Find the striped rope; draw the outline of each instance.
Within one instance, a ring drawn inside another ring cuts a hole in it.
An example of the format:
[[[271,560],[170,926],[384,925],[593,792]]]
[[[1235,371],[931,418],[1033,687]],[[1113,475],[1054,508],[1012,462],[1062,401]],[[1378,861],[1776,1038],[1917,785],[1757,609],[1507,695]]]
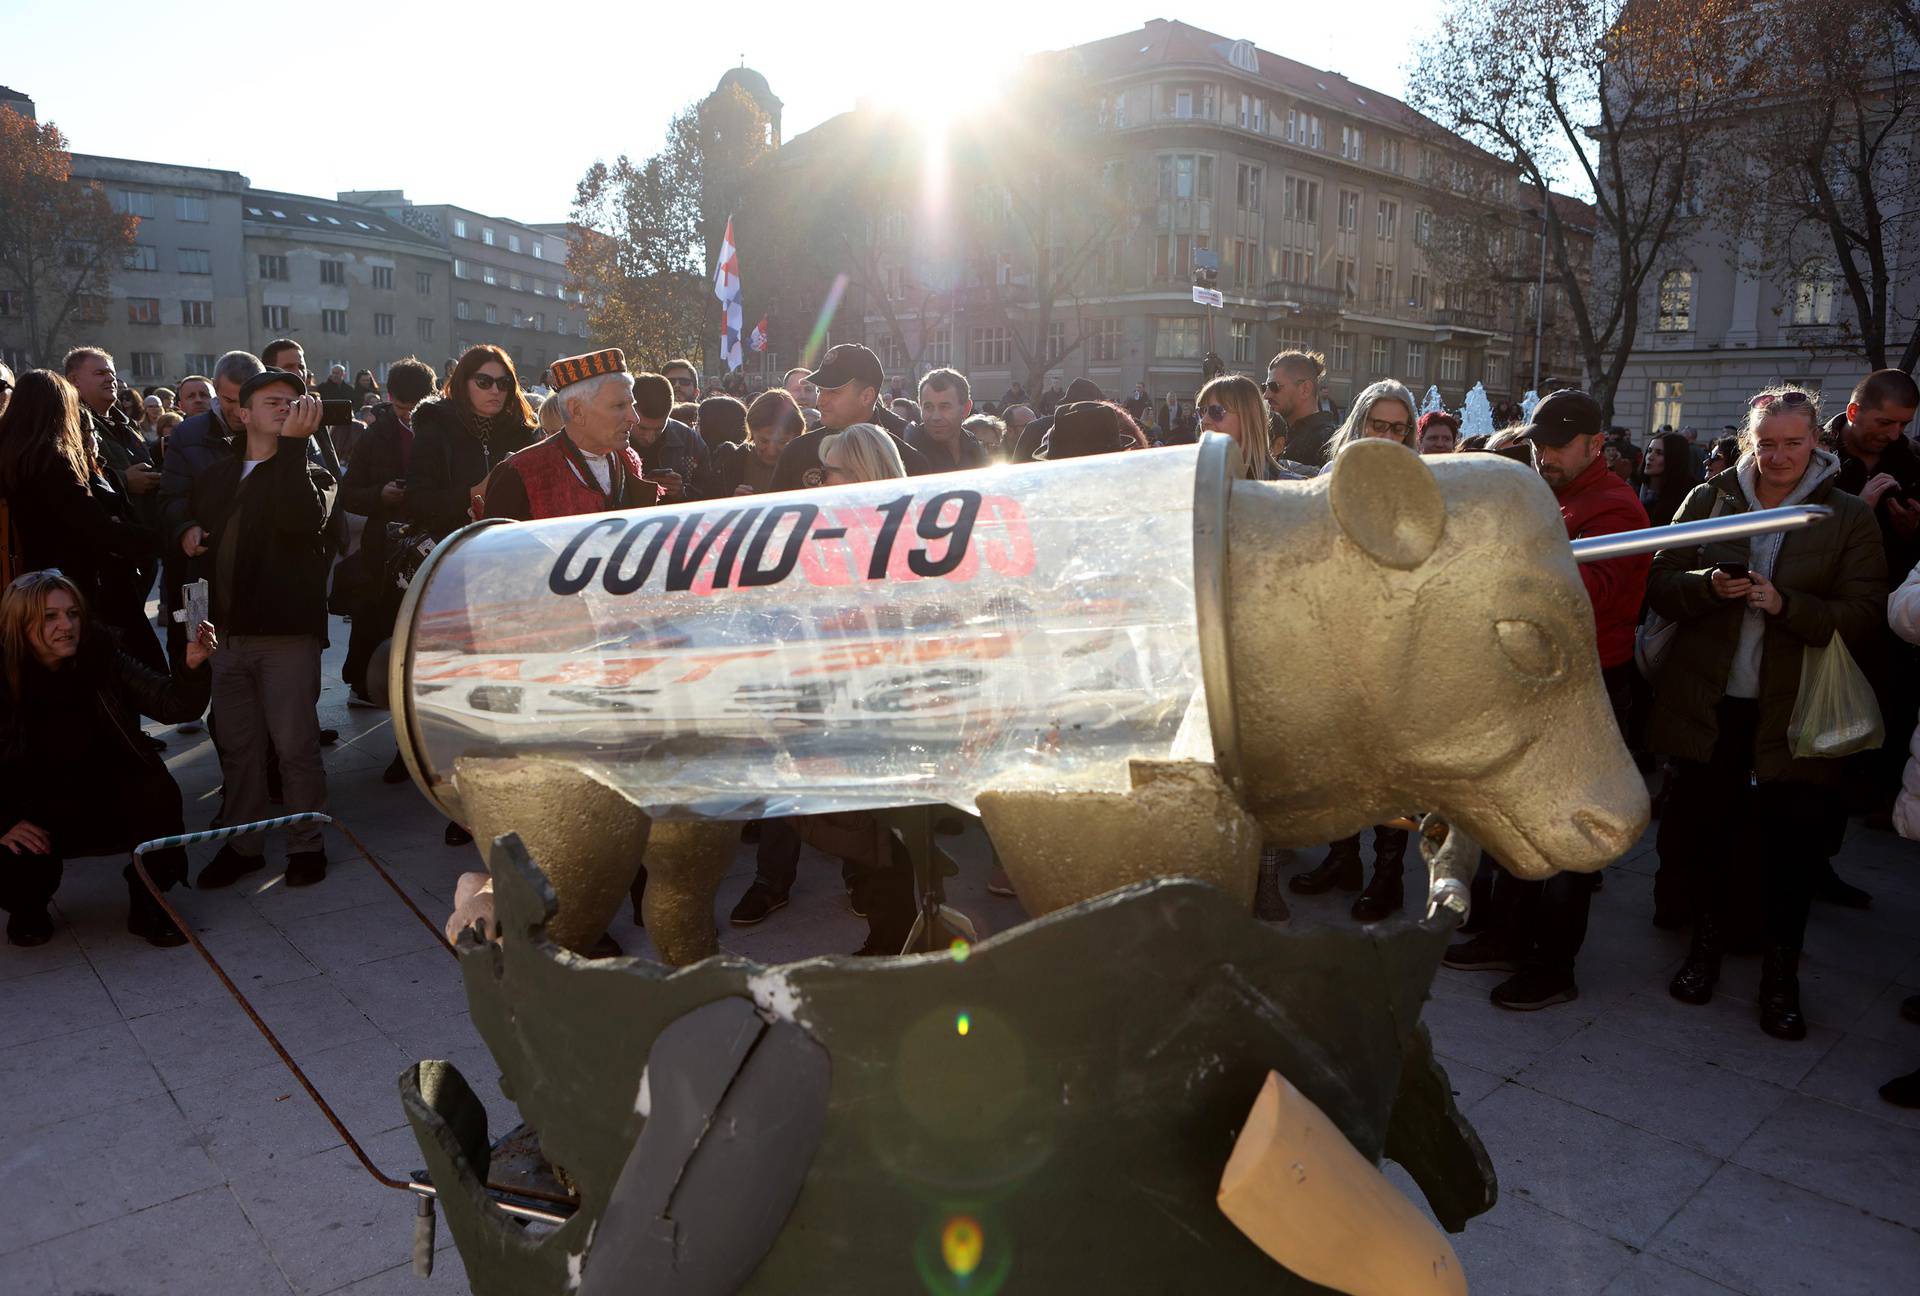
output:
[[[140,843],[133,850],[134,857],[138,857],[153,851],[223,840],[263,830],[307,822],[332,823],[332,816],[318,812],[302,812],[257,822],[165,837]]]

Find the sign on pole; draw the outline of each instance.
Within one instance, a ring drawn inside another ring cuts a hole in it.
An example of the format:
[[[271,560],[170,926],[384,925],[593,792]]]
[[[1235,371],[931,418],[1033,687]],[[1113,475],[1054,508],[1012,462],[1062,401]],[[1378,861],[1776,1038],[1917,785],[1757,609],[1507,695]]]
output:
[[[1192,289],[1192,298],[1195,303],[1215,307],[1224,307],[1224,294],[1219,290],[1209,289],[1197,286]]]

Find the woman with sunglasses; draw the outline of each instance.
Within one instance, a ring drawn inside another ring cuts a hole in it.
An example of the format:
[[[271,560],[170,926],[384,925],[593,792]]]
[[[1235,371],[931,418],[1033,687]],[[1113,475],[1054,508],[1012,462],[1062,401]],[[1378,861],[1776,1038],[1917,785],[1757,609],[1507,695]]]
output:
[[[1255,481],[1302,480],[1312,476],[1314,470],[1277,460],[1271,452],[1268,411],[1259,386],[1252,379],[1241,375],[1222,375],[1205,384],[1196,400],[1202,431],[1219,433],[1230,437],[1238,452],[1234,460],[1236,476]]]
[[[519,387],[511,359],[501,347],[480,344],[467,350],[457,362],[440,398],[421,402],[413,414],[414,441],[409,457],[406,505],[409,520],[439,540],[467,523],[492,469],[506,456],[535,442],[539,437],[536,420]]]
[[[1371,384],[1358,395],[1346,419],[1328,441],[1323,472],[1329,471],[1335,458],[1346,446],[1363,439],[1391,439],[1417,451],[1415,412],[1416,404],[1410,391],[1396,380],[1386,379]]]
[[[1717,984],[1735,890],[1758,868],[1764,896],[1764,954],[1757,1010],[1762,1031],[1785,1040],[1805,1038],[1796,971],[1817,868],[1827,855],[1829,788],[1844,777],[1842,761],[1794,757],[1787,734],[1808,650],[1824,650],[1839,636],[1857,656],[1883,631],[1887,596],[1886,566],[1879,528],[1866,504],[1837,487],[1838,457],[1819,447],[1818,398],[1799,388],[1779,387],[1762,392],[1750,402],[1738,463],[1688,493],[1674,523],[1799,504],[1825,505],[1833,516],[1802,531],[1662,550],[1654,557],[1646,593],[1651,608],[1678,625],[1655,675],[1649,746],[1673,761],[1675,775],[1658,839],[1662,872],[1679,866],[1692,894],[1693,936],[1686,962],[1670,983],[1671,996],[1689,1004],[1707,1004]]]

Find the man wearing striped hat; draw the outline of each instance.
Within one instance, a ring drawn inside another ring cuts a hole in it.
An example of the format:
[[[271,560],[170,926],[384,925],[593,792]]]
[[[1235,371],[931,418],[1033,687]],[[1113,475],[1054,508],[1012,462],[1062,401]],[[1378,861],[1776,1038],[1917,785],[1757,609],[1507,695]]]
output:
[[[632,377],[619,348],[556,360],[551,367],[553,391],[548,400],[562,402],[563,430],[506,458],[487,480],[484,501],[486,515],[523,521],[643,507],[658,502],[659,485],[643,478],[641,463],[627,441],[636,424]]]

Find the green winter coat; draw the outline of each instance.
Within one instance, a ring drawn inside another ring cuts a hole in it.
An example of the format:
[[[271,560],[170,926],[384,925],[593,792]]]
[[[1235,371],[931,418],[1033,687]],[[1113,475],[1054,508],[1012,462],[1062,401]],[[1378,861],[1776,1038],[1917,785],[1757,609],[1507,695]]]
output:
[[[1754,770],[1761,780],[1831,783],[1842,778],[1842,761],[1791,757],[1786,732],[1798,691],[1804,649],[1825,647],[1837,629],[1857,660],[1885,629],[1887,582],[1883,543],[1872,512],[1856,497],[1837,489],[1831,477],[1814,488],[1804,502],[1833,509],[1832,518],[1784,536],[1771,579],[1783,596],[1782,613],[1769,618],[1762,641]],[[1658,753],[1701,764],[1710,760],[1718,734],[1717,707],[1725,693],[1746,605],[1719,599],[1711,590],[1708,577],[1715,563],[1747,561],[1749,541],[1742,539],[1659,551],[1654,558],[1646,593],[1652,610],[1681,624],[1654,682],[1655,702],[1647,734],[1650,747]],[[1706,519],[1719,499],[1719,516],[1750,511],[1734,467],[1693,488],[1673,520],[1675,524]]]

